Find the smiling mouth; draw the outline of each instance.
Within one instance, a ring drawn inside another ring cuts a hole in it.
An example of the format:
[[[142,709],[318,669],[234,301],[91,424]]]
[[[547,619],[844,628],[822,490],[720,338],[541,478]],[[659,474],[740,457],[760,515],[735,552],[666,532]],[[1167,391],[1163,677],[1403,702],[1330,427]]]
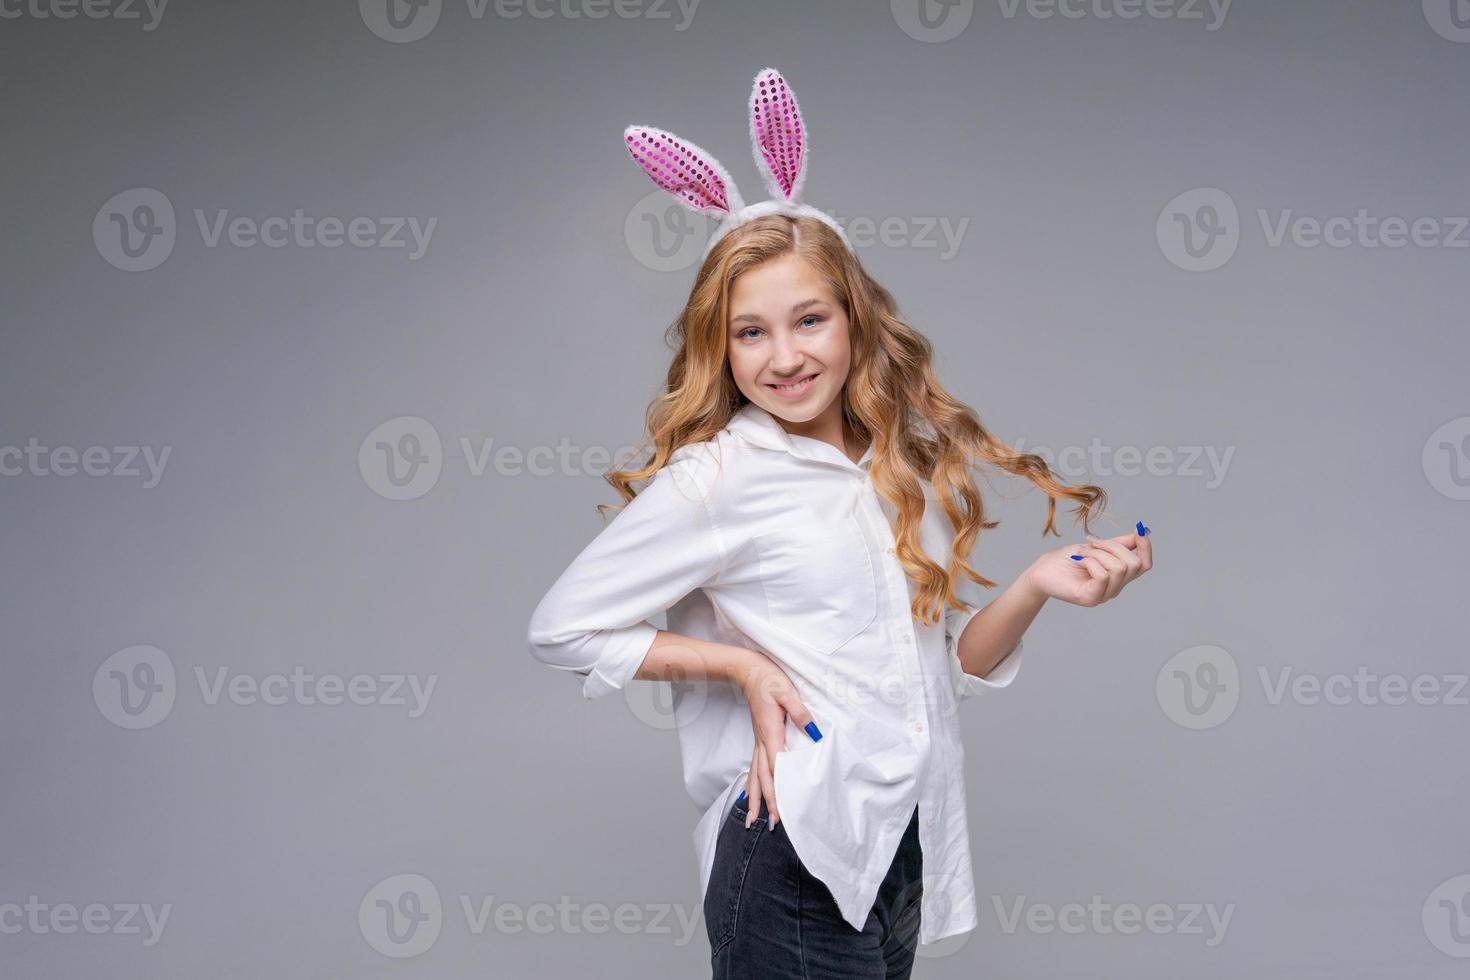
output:
[[[787,394],[799,393],[809,387],[821,373],[815,372],[789,384],[767,384],[768,387],[775,391]]]

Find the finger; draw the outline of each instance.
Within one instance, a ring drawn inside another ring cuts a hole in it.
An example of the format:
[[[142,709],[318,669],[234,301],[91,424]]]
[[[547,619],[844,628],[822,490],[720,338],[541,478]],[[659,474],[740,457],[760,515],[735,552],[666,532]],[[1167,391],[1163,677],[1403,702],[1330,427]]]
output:
[[[1071,562],[1086,572],[1090,579],[1106,581],[1108,574],[1107,568],[1103,566],[1093,552],[1089,551],[1086,545],[1081,545],[1078,550],[1083,556],[1082,560]]]
[[[783,711],[774,713],[779,717],[764,719],[761,728],[759,741],[769,754],[784,750],[786,746],[785,719],[784,708]]]
[[[1127,547],[1118,539],[1097,539],[1092,542],[1094,546],[1102,549],[1116,557],[1122,562],[1127,573],[1127,578],[1131,579],[1141,568],[1141,562],[1135,553]],[[1126,537],[1135,538],[1131,534]]]
[[[1108,550],[1093,542],[1088,542],[1087,549],[1083,553],[1099,562],[1108,572],[1121,573],[1126,567],[1123,560]]]
[[[1143,571],[1148,571],[1152,566],[1152,538],[1151,529],[1145,526],[1144,532],[1138,539],[1137,553],[1143,566]]]
[[[1108,573],[1094,562],[1094,568],[1088,570],[1092,576],[1089,580],[1080,584],[1077,589],[1077,603],[1084,606],[1094,606],[1103,601],[1109,578]]]
[[[760,764],[761,750],[758,744],[752,758],[750,770],[747,779],[748,798],[747,803],[747,815],[745,823],[745,829],[749,829],[759,812],[761,785]]]
[[[780,703],[796,726],[806,731],[813,741],[818,741],[821,737],[821,732],[810,712],[797,696],[792,695]]]
[[[1106,580],[1097,603],[1108,601],[1116,596],[1129,578],[1127,566],[1124,560],[1098,544],[1089,541],[1089,548],[1086,553],[1096,559],[1106,571]]]
[[[773,829],[778,815],[774,790],[775,783],[773,769],[774,756],[762,746],[761,756],[763,791],[767,809],[768,831]]]

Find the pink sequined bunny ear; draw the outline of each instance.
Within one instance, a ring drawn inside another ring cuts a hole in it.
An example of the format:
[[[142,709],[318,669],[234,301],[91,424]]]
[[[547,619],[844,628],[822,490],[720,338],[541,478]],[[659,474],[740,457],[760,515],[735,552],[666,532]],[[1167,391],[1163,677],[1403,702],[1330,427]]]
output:
[[[657,185],[671,194],[682,204],[695,212],[721,218],[745,205],[731,176],[714,156],[691,142],[655,127],[632,125],[625,128],[625,144],[632,158]]]
[[[771,197],[799,204],[805,180],[807,159],[805,131],[796,98],[779,71],[768,66],[755,77],[750,98],[750,131],[755,161]]]

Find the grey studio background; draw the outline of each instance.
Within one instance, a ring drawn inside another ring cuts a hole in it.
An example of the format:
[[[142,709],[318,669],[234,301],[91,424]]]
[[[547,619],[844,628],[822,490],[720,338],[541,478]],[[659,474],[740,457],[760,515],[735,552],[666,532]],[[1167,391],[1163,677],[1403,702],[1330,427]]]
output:
[[[3,5],[4,334],[0,353],[3,682],[0,686],[0,974],[11,978],[707,976],[690,803],[656,685],[588,703],[574,680],[532,660],[523,639],[533,604],[598,529],[609,455],[633,446],[669,361],[662,334],[686,297],[705,230],[667,209],[620,145],[625,123],[661,125],[717,154],[752,201],[761,198],[743,116],[751,77],[774,64],[798,92],[813,142],[806,200],[848,223],[867,267],[937,347],[939,376],[1002,440],[1050,454],[1063,476],[1107,488],[1117,534],[1140,518],[1155,530],[1157,567],[1114,602],[1091,611],[1050,602],[1031,630],[1018,681],[963,711],[980,928],[922,950],[915,977],[1462,978],[1470,956],[1464,543],[1470,523],[1470,399],[1466,399],[1470,9],[1462,0],[1264,2],[733,3],[225,3],[20,0]],[[976,567],[1002,582],[1081,531],[1060,511],[1061,539],[1041,537],[1045,498],[997,477]]]

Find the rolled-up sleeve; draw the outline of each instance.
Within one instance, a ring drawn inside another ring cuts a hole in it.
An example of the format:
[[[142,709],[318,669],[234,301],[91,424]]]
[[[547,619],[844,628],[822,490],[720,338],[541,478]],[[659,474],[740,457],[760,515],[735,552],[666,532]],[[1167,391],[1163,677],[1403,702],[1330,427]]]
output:
[[[715,584],[726,562],[725,543],[708,507],[712,463],[698,446],[682,447],[634,498],[619,510],[555,581],[532,613],[527,636],[532,657],[550,666],[584,675],[583,696],[591,700],[621,689],[636,675],[658,631],[647,619],[670,608],[695,589]]]
[[[958,650],[959,639],[969,621],[982,610],[983,605],[975,604],[972,608],[963,610],[947,608],[944,613],[946,642],[952,682],[959,700],[970,698],[991,690],[1007,687],[1012,683],[1020,667],[1024,645],[1024,636],[1009,653],[993,667],[987,676],[983,678],[965,672],[961,665]],[[972,601],[962,595],[967,603]]]

